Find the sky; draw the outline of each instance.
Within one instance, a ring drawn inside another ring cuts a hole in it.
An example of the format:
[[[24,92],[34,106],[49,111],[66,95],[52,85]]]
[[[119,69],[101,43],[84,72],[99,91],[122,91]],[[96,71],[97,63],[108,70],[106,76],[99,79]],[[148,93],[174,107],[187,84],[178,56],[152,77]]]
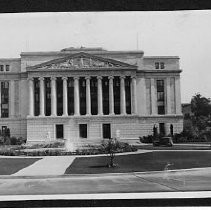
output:
[[[211,97],[211,11],[207,10],[201,11],[193,11],[143,12],[84,12],[78,13],[74,12],[64,13],[39,13],[5,14],[0,14],[0,58],[19,58],[21,52],[46,51],[58,51],[64,48],[71,47],[102,47],[107,50],[143,50],[146,56],[180,56],[180,67],[183,71],[181,74],[181,89],[182,103],[186,103],[190,102],[192,96],[198,93],[206,97]]]

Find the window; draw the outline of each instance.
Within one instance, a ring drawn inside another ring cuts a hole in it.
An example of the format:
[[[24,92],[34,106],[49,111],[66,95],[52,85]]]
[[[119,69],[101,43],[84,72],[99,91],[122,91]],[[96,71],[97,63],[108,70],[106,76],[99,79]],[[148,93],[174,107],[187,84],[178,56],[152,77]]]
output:
[[[56,138],[59,139],[63,139],[64,137],[64,128],[63,124],[57,124],[56,127]]]
[[[163,92],[164,90],[164,80],[157,80],[157,92]]]
[[[161,62],[160,64],[160,68],[163,69],[165,68],[165,66],[164,62]]]
[[[157,100],[160,101],[164,101],[164,92],[157,92]]]
[[[158,108],[158,114],[162,115],[165,114],[165,109],[164,105],[159,105]]]
[[[9,82],[2,82],[1,85],[1,114],[2,118],[8,118],[9,116]]]
[[[10,66],[8,65],[6,65],[6,71],[9,71],[10,70]]]
[[[87,124],[79,124],[79,132],[80,138],[87,138]]]
[[[0,71],[4,71],[4,65],[0,65]]]
[[[155,62],[155,69],[159,69],[159,62]]]
[[[111,125],[109,124],[103,124],[103,138],[106,139],[110,139],[111,137]]]
[[[165,105],[165,99],[164,84],[164,80],[157,80],[157,103],[158,101],[157,106],[158,114],[162,115],[165,114],[165,108],[164,103]]]
[[[163,62],[155,62],[155,69],[165,69],[165,63]]]

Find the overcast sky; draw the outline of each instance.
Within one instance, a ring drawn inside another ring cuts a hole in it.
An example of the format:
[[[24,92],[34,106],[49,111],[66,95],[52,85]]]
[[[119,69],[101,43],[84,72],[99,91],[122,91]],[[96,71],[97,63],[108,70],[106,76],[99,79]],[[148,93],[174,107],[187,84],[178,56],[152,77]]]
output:
[[[42,13],[20,14],[0,14],[0,58],[8,58],[19,57],[21,52],[32,51],[58,51],[67,47],[102,47],[108,50],[143,50],[146,56],[157,55],[175,55],[180,57],[181,68],[183,71],[181,75],[181,82],[182,102],[190,102],[191,97],[198,92],[207,97],[211,97],[211,23],[211,11],[186,11],[164,12],[103,12],[81,13]]]

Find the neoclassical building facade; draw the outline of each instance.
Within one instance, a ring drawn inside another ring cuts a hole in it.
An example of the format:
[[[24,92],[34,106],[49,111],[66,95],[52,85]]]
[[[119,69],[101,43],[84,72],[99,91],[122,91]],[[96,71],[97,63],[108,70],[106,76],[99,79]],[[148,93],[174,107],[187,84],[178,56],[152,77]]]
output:
[[[108,51],[101,48],[66,48],[60,51],[48,52],[22,52],[19,59],[0,59],[0,105],[0,129],[4,132],[5,128],[9,128],[12,136],[23,137],[32,142],[53,140],[58,139],[67,139],[89,143],[96,143],[106,138],[111,138],[119,135],[121,140],[129,142],[137,141],[140,136],[152,134],[153,130],[153,126],[157,126],[159,132],[168,135],[170,131],[170,126],[172,123],[174,133],[180,133],[183,129],[183,120],[181,109],[180,75],[181,71],[179,64],[179,57],[175,56],[144,56],[144,51]]]

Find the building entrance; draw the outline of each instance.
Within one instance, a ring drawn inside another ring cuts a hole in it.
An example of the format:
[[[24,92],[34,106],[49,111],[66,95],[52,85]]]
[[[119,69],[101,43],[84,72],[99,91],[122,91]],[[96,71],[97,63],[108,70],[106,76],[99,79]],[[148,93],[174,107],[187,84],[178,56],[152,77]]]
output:
[[[103,138],[106,139],[110,139],[111,137],[111,129],[110,124],[103,124]]]
[[[59,138],[62,139],[64,138],[64,131],[63,124],[57,124],[56,127],[56,138],[59,139]]]

